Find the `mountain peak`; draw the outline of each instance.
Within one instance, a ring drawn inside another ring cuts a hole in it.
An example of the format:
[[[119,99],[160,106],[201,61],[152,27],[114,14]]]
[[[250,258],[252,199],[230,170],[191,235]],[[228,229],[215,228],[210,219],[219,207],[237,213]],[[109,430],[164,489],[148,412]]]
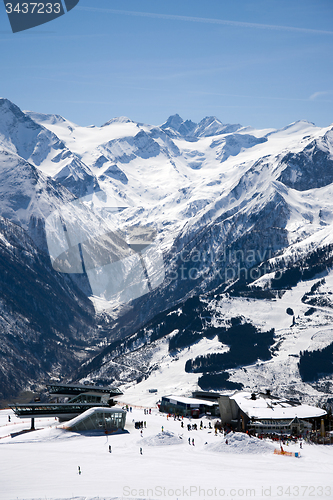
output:
[[[215,122],[217,122],[222,125],[224,124],[215,116],[207,116],[200,121],[199,125],[205,125],[207,126]]]
[[[233,133],[241,128],[241,124],[224,124],[215,116],[208,116],[203,119],[199,123],[194,132],[195,137],[207,137],[229,133]]]
[[[176,114],[169,116],[169,117],[166,122],[161,125],[162,130],[163,129],[170,128],[176,131],[179,131],[179,127],[181,126],[184,121],[179,115],[180,114]]]
[[[187,138],[196,139],[200,137],[208,137],[221,134],[234,132],[242,126],[239,124],[232,125],[228,124],[223,124],[216,116],[208,116],[202,119],[198,124],[188,120],[185,121],[177,114],[170,116],[165,123],[160,126],[164,130],[168,130],[177,133],[183,137]]]
[[[111,124],[118,123],[134,123],[133,120],[132,120],[125,116],[119,116],[121,117],[116,117],[111,119],[102,125],[101,127],[103,127],[107,126]]]
[[[67,120],[60,115],[56,114],[47,114],[35,112],[27,110],[23,110],[24,114],[29,117],[34,121],[39,124],[46,124],[53,125],[61,123],[65,123]]]
[[[9,100],[5,98],[0,98],[0,113],[2,117],[2,122],[5,122],[4,118],[7,114],[9,121],[7,118],[6,122],[11,122],[17,120],[21,122],[24,121],[33,123],[31,119],[24,114],[20,108]]]

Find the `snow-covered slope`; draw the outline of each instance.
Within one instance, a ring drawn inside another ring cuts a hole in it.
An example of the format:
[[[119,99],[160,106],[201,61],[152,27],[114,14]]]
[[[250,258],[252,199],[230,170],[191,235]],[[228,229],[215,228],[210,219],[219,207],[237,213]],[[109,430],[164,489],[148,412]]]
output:
[[[215,434],[208,426],[216,420],[203,417],[203,429],[188,431],[186,425],[190,420],[184,418],[184,429],[181,422],[158,412],[154,403],[151,414],[146,414],[139,401],[137,406],[127,413],[125,432],[106,435],[101,431],[76,433],[65,431],[54,421],[36,419],[37,431],[10,437],[10,434],[30,427],[30,421],[19,422],[10,410],[0,411],[0,468],[3,473],[0,494],[1,500],[19,498],[23,500],[31,499],[94,500],[152,499],[167,498],[174,500],[213,498],[269,498],[273,500],[289,497],[291,491],[297,496],[304,492],[304,497],[331,498],[331,464],[333,457],[333,447],[306,443],[290,443],[284,447],[287,451],[300,453],[300,458],[274,455],[274,449],[279,447],[279,443],[268,440],[261,440],[243,433]],[[134,421],[146,421],[146,426],[142,431],[135,429]],[[8,414],[12,420],[8,423]]]
[[[121,382],[126,402],[133,405],[138,400],[143,405],[152,405],[156,399],[166,394],[191,395],[194,390],[215,390],[229,393],[243,387],[251,391],[269,389],[280,396],[299,399],[309,404],[332,404],[332,369],[323,374],[325,358],[319,359],[319,367],[303,363],[304,369],[300,370],[304,352],[319,353],[333,343],[332,321],[333,317],[333,303],[331,298],[333,282],[333,271],[326,271],[312,279],[301,281],[293,288],[277,291],[269,298],[253,298],[224,294],[208,295],[190,299],[159,315],[125,341],[112,343],[100,354],[83,365],[75,375],[82,381],[104,383],[109,380]],[[217,354],[218,359],[200,367],[197,360]],[[188,369],[191,360],[195,362],[198,369]],[[310,374],[316,373],[314,380],[307,376],[310,367]],[[288,314],[287,309],[292,309],[294,318]],[[157,394],[148,392],[153,388],[157,390]]]
[[[38,166],[50,156],[54,155],[56,152],[65,148],[64,144],[51,132],[34,121],[27,115],[22,112],[17,106],[7,99],[0,99],[0,113],[1,117],[0,124],[0,142],[5,148],[27,160],[29,160]]]

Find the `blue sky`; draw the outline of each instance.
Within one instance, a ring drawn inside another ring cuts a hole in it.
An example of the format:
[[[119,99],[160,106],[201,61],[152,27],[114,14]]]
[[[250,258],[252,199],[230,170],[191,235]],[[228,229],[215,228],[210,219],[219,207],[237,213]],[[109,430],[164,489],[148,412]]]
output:
[[[305,119],[325,127],[333,122],[333,0],[183,0],[162,2],[158,0],[122,0],[80,0],[78,6],[62,17],[44,25],[24,32],[12,34],[2,1],[0,7],[0,39],[1,55],[0,96],[10,99],[23,109],[59,114],[81,125],[100,125],[115,116],[127,116],[133,120],[157,125],[163,123],[169,115],[179,113],[183,118],[198,121],[206,116],[215,115],[225,123],[238,123],[260,127],[282,127],[296,120]]]

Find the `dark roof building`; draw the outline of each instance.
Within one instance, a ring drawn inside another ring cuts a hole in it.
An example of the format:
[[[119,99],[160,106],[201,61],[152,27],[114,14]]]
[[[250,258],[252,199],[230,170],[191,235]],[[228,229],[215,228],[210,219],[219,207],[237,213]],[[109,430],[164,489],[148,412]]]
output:
[[[217,415],[219,410],[218,403],[201,399],[179,396],[163,396],[161,402],[160,407],[160,411],[163,412],[186,416],[191,416],[199,414],[207,413],[213,415]]]

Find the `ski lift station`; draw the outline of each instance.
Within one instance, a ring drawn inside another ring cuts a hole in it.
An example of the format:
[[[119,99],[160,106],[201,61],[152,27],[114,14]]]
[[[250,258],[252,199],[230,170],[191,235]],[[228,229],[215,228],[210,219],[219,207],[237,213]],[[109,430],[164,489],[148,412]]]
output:
[[[126,412],[120,409],[113,409],[116,403],[113,398],[123,394],[118,388],[76,384],[58,384],[54,383],[46,386],[50,395],[58,401],[54,402],[44,403],[39,402],[24,404],[14,404],[10,406],[18,418],[31,418],[31,430],[35,429],[35,417],[42,418],[56,417],[61,421],[67,421],[71,419],[72,423],[77,416],[79,420],[74,422],[78,429],[84,430],[101,429],[100,423],[103,422],[104,429],[109,430],[123,429],[125,424]],[[59,403],[59,399],[66,399],[67,401]],[[85,415],[83,420],[80,418]]]
[[[106,408],[96,407],[85,411],[85,412],[66,423],[62,428],[69,431],[76,432],[91,430],[101,430],[112,433],[120,429],[124,430],[126,419],[126,411],[119,408]]]

